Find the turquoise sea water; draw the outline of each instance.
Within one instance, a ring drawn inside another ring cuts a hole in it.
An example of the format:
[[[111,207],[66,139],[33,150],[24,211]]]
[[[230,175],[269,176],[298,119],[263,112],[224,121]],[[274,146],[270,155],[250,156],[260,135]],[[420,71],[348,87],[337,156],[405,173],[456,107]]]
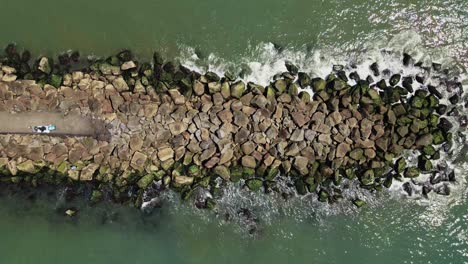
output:
[[[17,195],[0,188],[0,263],[14,264],[89,263],[348,263],[451,263],[455,264],[468,263],[468,216],[467,161],[463,159],[453,166],[457,168],[457,183],[453,184],[451,196],[430,195],[429,199],[405,197],[397,186],[388,193],[365,196],[370,205],[358,211],[351,204],[323,205],[308,197],[291,199],[288,203],[269,195],[251,195],[233,188],[221,202],[218,213],[195,209],[192,205],[179,204],[175,195],[168,195],[162,208],[149,215],[129,207],[104,203],[94,207],[79,203],[79,197],[73,202],[80,210],[77,218],[66,218],[58,208],[61,203],[60,194],[40,194],[32,201],[24,191]],[[14,41],[36,53],[55,54],[70,49],[79,49],[82,54],[107,55],[123,48],[131,48],[142,58],[149,57],[152,51],[159,50],[193,68],[203,70],[248,69],[246,79],[264,83],[274,74],[284,70],[284,60],[291,60],[303,69],[316,75],[325,75],[334,63],[356,63],[363,72],[370,61],[378,61],[387,67],[398,69],[397,59],[402,52],[410,52],[423,60],[435,60],[464,74],[468,65],[468,2],[461,0],[408,1],[404,0],[365,1],[361,0],[333,1],[268,0],[206,1],[179,0],[175,1],[143,0],[136,1],[0,0],[2,28],[0,36],[0,47]],[[238,213],[242,207],[253,211],[255,222]],[[283,46],[285,50],[278,52],[270,42]],[[394,55],[382,55],[381,48],[393,51]],[[252,236],[248,233],[253,227],[257,230]]]

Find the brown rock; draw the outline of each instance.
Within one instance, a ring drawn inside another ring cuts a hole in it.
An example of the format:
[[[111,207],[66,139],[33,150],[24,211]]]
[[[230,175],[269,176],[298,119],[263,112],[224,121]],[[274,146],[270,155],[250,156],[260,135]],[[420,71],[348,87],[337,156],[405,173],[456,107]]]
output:
[[[331,125],[333,126],[338,124],[342,122],[342,117],[340,113],[336,111],[332,112],[329,116],[329,117],[331,121]]]
[[[209,159],[210,158],[216,153],[216,147],[211,147],[203,151],[199,158],[201,162],[202,162]]]
[[[143,106],[145,117],[150,118],[154,118],[152,117],[156,116],[158,109],[158,104],[154,103],[150,103]]]
[[[300,127],[302,127],[309,121],[305,115],[301,112],[294,112],[290,114],[294,122]]]
[[[99,165],[94,163],[92,163],[83,168],[80,174],[80,178],[79,176],[80,181],[89,181],[93,180],[93,176],[96,171],[99,167]]]
[[[295,129],[290,138],[291,141],[300,142],[304,140],[304,130],[302,129]]]
[[[233,119],[233,115],[231,111],[227,109],[225,109],[217,113],[217,115],[222,122],[225,123],[231,123]]]
[[[346,156],[347,152],[349,152],[351,149],[350,145],[345,143],[340,143],[337,148],[336,153],[336,157],[338,158],[342,158]]]
[[[256,161],[254,157],[252,156],[246,155],[248,156],[243,156],[241,161],[243,166],[246,167],[251,168],[255,168],[256,166]]]
[[[369,138],[370,135],[372,131],[372,127],[373,123],[372,121],[366,118],[364,118],[361,122],[360,127],[361,137],[365,139]]]
[[[141,150],[141,149],[143,145],[143,141],[140,136],[136,135],[133,135],[130,140],[130,144],[129,142],[130,147],[133,151],[137,151]]]
[[[169,124],[169,128],[172,134],[173,135],[175,136],[180,134],[186,131],[188,127],[188,125],[186,123],[182,122],[174,122]]]
[[[193,85],[193,89],[195,93],[195,94],[199,96],[204,94],[205,88],[204,84],[197,80],[196,80]]]
[[[247,129],[242,127],[235,135],[235,142],[239,144],[241,144],[248,140],[249,134],[250,131]]]
[[[329,134],[320,134],[318,137],[318,141],[324,145],[331,145],[332,143],[331,135]]]
[[[209,169],[212,168],[218,164],[220,160],[221,159],[217,157],[213,157],[207,161],[204,165],[205,167]]]
[[[365,149],[364,152],[364,154],[367,158],[372,159],[376,156],[376,152],[374,150],[369,148],[370,149]]]
[[[185,97],[182,95],[180,93],[177,89],[172,89],[168,91],[175,105],[180,105],[185,103]]]
[[[245,127],[249,123],[249,119],[248,119],[247,115],[240,111],[234,111],[234,124],[235,124],[240,127]]]
[[[307,167],[308,165],[308,159],[302,156],[299,156],[295,158],[293,166],[298,170],[301,175],[306,175],[309,171]]]
[[[256,146],[254,142],[248,141],[250,142],[247,142],[243,144],[242,144],[241,148],[243,152],[245,155],[249,155],[254,151]]]
[[[226,163],[230,161],[233,157],[234,152],[231,145],[226,145],[221,152],[221,155],[219,163],[221,165]]]
[[[421,136],[416,140],[415,145],[418,147],[431,145],[433,141],[433,136],[430,134],[426,134]]]
[[[174,157],[174,152],[172,148],[166,147],[167,148],[163,148],[158,151],[158,156],[159,160],[164,161],[168,160]]]

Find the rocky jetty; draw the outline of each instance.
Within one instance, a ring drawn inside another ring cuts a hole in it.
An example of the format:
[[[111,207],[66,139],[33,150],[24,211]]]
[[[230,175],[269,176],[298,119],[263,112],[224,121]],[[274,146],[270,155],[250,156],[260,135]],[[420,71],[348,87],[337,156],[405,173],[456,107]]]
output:
[[[342,198],[341,191],[349,182],[356,181],[364,189],[377,190],[391,186],[393,180],[418,177],[420,173],[435,173],[433,161],[440,158],[440,152],[450,147],[454,125],[444,116],[463,107],[463,90],[459,82],[443,79],[435,85],[422,75],[417,76],[381,73],[376,63],[370,67],[374,74],[362,80],[356,72],[347,75],[342,66],[334,66],[332,71],[325,79],[310,76],[290,63],[285,64],[287,71],[274,77],[268,86],[246,83],[229,73],[219,77],[215,72],[197,73],[173,62],[167,62],[156,52],[152,63],[139,63],[128,49],[104,60],[80,61],[78,52],[60,55],[57,64],[51,58],[41,57],[31,64],[29,52],[18,53],[15,46],[10,45],[1,61],[0,81],[0,110],[14,114],[20,112],[58,112],[67,115],[73,114],[102,121],[105,125],[104,137],[55,137],[48,135],[0,135],[0,181],[18,184],[64,184],[75,181],[91,182],[96,185],[90,199],[95,202],[102,198],[102,191],[109,192],[116,201],[129,200],[141,204],[144,191],[157,182],[181,192],[183,199],[189,199],[197,188],[203,188],[213,193],[217,192],[221,182],[239,182],[252,191],[279,191],[274,180],[280,175],[290,178],[299,194],[317,193],[320,201],[333,202]],[[419,154],[418,163],[409,165],[403,157],[408,150]],[[215,202],[208,197],[200,207],[213,207]],[[466,127],[466,117],[459,113],[460,127]],[[357,198],[353,203],[359,207],[365,203]],[[426,71],[443,74],[441,69],[430,69]]]

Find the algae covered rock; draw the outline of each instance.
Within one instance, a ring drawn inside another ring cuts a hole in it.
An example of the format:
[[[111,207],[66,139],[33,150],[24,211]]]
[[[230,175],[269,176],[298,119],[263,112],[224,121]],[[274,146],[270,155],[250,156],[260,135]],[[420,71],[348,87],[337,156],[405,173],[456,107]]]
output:
[[[95,204],[99,202],[103,199],[103,193],[101,191],[97,190],[93,190],[91,194],[90,201],[91,203]]]
[[[17,163],[16,167],[18,171],[27,173],[31,173],[31,174],[36,172],[37,170],[34,165],[33,161],[29,160],[26,161],[18,164]]]
[[[258,179],[250,179],[246,181],[246,185],[250,190],[254,191],[258,191],[263,185],[263,184],[262,180]]]
[[[240,81],[237,82],[231,85],[231,96],[235,98],[240,99],[245,91],[246,87],[244,82]]]
[[[146,175],[139,179],[137,183],[138,187],[142,188],[140,189],[145,189],[151,184],[154,179],[155,175],[153,174],[146,174]]]

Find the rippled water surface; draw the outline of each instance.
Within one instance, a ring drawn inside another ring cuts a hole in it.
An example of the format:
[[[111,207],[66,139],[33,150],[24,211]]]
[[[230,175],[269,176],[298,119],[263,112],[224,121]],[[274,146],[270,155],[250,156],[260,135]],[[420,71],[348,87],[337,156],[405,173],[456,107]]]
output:
[[[87,263],[361,263],[468,263],[468,167],[465,154],[455,165],[458,181],[451,185],[451,196],[430,195],[428,199],[420,197],[406,198],[398,186],[391,191],[375,195],[361,194],[370,204],[359,212],[351,204],[323,205],[311,197],[296,198],[286,202],[274,196],[247,193],[233,186],[222,200],[217,213],[198,210],[189,205],[179,203],[175,195],[169,194],[163,208],[147,215],[129,207],[107,204],[91,207],[80,203],[78,217],[74,219],[65,218],[58,210],[57,195],[38,194],[35,200],[23,192],[14,195],[0,188],[0,263],[16,264]],[[122,48],[132,48],[142,58],[148,57],[153,50],[159,50],[195,69],[219,71],[245,69],[245,80],[267,83],[272,75],[285,70],[284,61],[291,60],[312,75],[324,76],[334,63],[353,63],[364,76],[371,62],[376,61],[393,71],[399,71],[401,52],[408,52],[423,61],[438,61],[464,79],[468,63],[468,0],[436,0],[428,1],[388,0],[375,1],[353,0],[346,1],[330,0],[317,1],[279,0],[172,1],[150,0],[129,1],[53,0],[34,1],[22,0],[0,0],[2,27],[0,37],[0,47],[12,41],[37,53],[55,54],[70,49],[78,49],[84,54],[107,55]],[[238,213],[241,208],[249,208],[253,214],[250,220]],[[454,154],[445,158],[451,161],[466,142],[459,141]],[[281,52],[271,42],[284,48]]]

